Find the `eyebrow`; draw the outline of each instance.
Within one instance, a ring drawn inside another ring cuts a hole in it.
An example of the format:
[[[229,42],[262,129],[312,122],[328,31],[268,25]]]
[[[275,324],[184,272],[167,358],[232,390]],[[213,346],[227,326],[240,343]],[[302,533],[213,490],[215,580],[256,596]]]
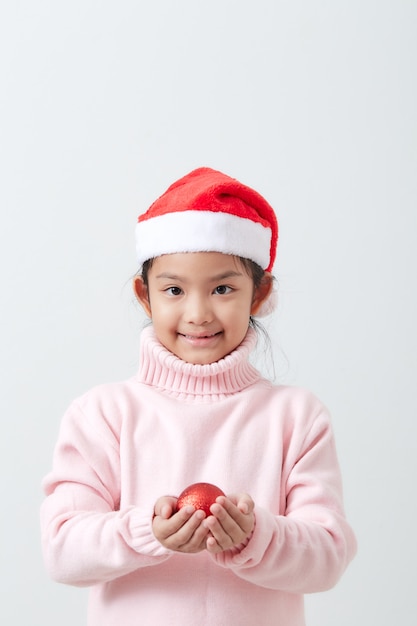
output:
[[[225,280],[231,278],[244,276],[241,272],[235,271],[228,271],[214,276],[209,279],[210,281],[215,282]],[[185,281],[185,279],[178,275],[167,272],[162,272],[155,277],[158,279],[165,279],[177,281]]]

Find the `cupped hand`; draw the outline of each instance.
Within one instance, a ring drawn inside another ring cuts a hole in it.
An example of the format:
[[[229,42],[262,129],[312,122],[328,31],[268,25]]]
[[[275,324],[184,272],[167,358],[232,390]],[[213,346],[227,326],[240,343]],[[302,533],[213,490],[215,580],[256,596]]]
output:
[[[248,494],[242,494],[225,497],[220,495],[215,502],[210,508],[211,515],[204,520],[203,525],[210,533],[206,540],[206,547],[209,552],[214,554],[231,549],[243,543],[249,539],[253,531],[255,525],[254,502]]]
[[[165,496],[158,499],[154,508],[154,516],[152,524],[154,536],[166,548],[177,552],[192,553],[200,552],[206,548],[206,544],[207,538],[210,532],[202,523],[205,518],[205,511],[196,510],[191,506],[186,506],[182,508],[177,513],[176,508],[177,499],[169,496]]]

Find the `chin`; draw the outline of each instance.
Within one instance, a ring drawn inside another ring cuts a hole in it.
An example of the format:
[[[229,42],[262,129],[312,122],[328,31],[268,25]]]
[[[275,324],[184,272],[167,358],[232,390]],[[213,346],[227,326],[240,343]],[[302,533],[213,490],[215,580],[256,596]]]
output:
[[[191,364],[196,365],[207,365],[212,364],[219,361],[229,354],[229,352],[224,353],[220,352],[221,353],[207,354],[199,354],[201,355],[196,354],[194,355],[190,354],[176,355],[184,361]]]

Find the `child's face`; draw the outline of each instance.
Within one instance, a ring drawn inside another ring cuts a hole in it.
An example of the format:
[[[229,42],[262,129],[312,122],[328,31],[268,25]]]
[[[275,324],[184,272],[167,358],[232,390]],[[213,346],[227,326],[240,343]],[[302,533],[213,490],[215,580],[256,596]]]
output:
[[[148,273],[148,289],[144,284],[141,278],[137,277],[134,284],[135,292],[145,311],[151,317],[155,332],[160,342],[170,351],[183,360],[195,364],[209,364],[219,360],[234,350],[242,341],[247,333],[250,315],[254,312],[269,293],[270,287],[258,290],[254,290],[254,283],[238,259],[230,255],[214,252],[199,252],[163,255],[155,259]]]

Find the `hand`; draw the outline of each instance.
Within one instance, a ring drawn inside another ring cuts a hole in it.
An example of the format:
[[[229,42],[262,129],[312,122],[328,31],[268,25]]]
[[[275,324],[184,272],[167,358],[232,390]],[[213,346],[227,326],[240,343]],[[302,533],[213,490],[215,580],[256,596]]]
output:
[[[176,508],[177,498],[166,496],[158,499],[154,507],[153,530],[154,535],[159,542],[165,547],[171,550],[186,553],[194,553],[202,551],[206,548],[206,541],[210,531],[202,525],[205,515],[204,511],[196,510],[191,506],[186,506],[176,513]]]
[[[204,520],[203,526],[211,532],[206,541],[206,547],[209,552],[214,554],[231,549],[239,545],[249,538],[254,528],[255,523],[254,508],[254,503],[251,497],[247,494],[225,497],[220,495],[210,509],[212,515]]]

